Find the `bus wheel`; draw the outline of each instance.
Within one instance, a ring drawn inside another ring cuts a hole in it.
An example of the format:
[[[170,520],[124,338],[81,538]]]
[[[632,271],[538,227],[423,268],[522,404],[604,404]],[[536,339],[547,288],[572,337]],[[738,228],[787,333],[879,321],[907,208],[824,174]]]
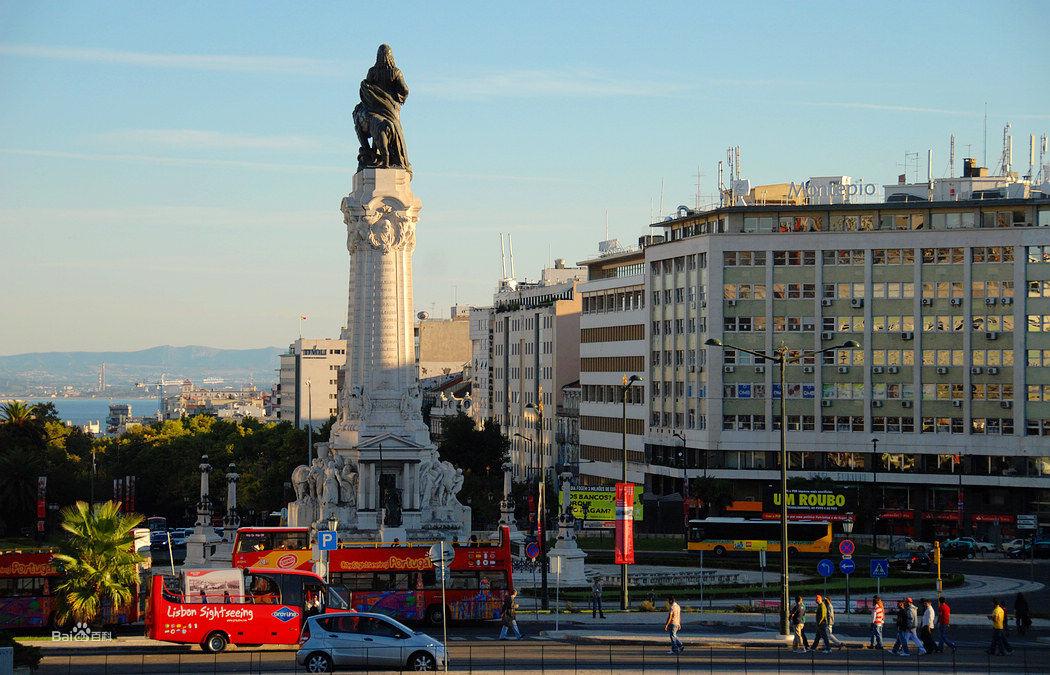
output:
[[[307,671],[313,673],[333,672],[333,664],[332,660],[327,654],[320,652],[315,652],[308,657],[305,663]]]
[[[228,639],[224,633],[217,631],[208,635],[201,647],[208,653],[219,653],[224,651],[228,644]]]
[[[435,671],[437,668],[436,659],[429,653],[422,651],[412,654],[408,660],[406,669],[412,671]]]
[[[426,616],[427,622],[432,625],[437,626],[442,625],[443,614],[441,605],[432,605],[427,609]]]
[[[794,547],[788,547],[789,557],[793,557],[797,555],[798,555],[798,549]]]
[[[719,545],[713,549],[716,556],[721,557],[725,556],[727,550],[723,546]]]

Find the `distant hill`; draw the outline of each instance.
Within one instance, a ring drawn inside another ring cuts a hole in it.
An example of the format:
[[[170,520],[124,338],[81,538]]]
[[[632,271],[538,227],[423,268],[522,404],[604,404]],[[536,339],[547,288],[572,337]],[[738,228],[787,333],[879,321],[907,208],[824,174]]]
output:
[[[137,382],[156,383],[163,375],[170,379],[188,378],[199,384],[206,377],[223,378],[227,384],[238,384],[253,379],[258,386],[265,387],[277,380],[278,356],[286,349],[275,347],[248,349],[221,349],[202,346],[176,346],[165,345],[136,351],[86,352],[47,352],[0,356],[0,391],[17,392],[41,386],[58,386],[71,385],[82,388],[92,388],[97,381],[99,364],[106,363],[106,385],[116,387],[130,386]]]

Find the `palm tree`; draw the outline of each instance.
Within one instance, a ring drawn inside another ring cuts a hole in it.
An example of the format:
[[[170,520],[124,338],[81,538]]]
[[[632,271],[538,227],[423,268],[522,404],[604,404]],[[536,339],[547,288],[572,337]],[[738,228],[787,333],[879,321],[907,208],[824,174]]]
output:
[[[59,554],[54,557],[65,569],[64,579],[56,588],[59,601],[57,618],[61,621],[97,622],[102,616],[103,609],[109,606],[118,607],[131,601],[134,588],[138,581],[138,564],[145,560],[135,552],[133,530],[142,520],[142,515],[121,514],[119,502],[109,501],[89,506],[87,502],[79,501],[61,511],[62,525],[68,536]]]
[[[3,422],[17,427],[24,427],[36,420],[36,415],[35,406],[30,406],[21,401],[11,401],[0,406],[0,412],[3,416]]]

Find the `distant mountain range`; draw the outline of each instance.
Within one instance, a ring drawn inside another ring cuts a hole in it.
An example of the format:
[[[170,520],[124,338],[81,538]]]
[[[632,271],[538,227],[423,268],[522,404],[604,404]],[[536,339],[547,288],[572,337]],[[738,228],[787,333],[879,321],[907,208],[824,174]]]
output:
[[[221,349],[202,346],[176,346],[164,345],[136,351],[86,352],[47,352],[0,356],[0,392],[14,393],[27,392],[43,387],[61,387],[69,385],[86,390],[94,389],[97,382],[100,364],[105,363],[107,387],[125,388],[141,381],[154,386],[163,376],[169,379],[189,378],[199,385],[204,378],[222,378],[229,386],[253,381],[262,389],[277,381],[278,355],[284,352],[286,348],[270,347],[251,349]]]

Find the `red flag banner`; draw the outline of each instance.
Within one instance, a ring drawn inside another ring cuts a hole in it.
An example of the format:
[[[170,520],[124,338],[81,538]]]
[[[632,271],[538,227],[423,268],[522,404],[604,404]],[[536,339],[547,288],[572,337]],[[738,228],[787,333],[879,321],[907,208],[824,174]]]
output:
[[[616,483],[616,495],[615,564],[634,564],[633,523],[634,485],[630,483]]]

